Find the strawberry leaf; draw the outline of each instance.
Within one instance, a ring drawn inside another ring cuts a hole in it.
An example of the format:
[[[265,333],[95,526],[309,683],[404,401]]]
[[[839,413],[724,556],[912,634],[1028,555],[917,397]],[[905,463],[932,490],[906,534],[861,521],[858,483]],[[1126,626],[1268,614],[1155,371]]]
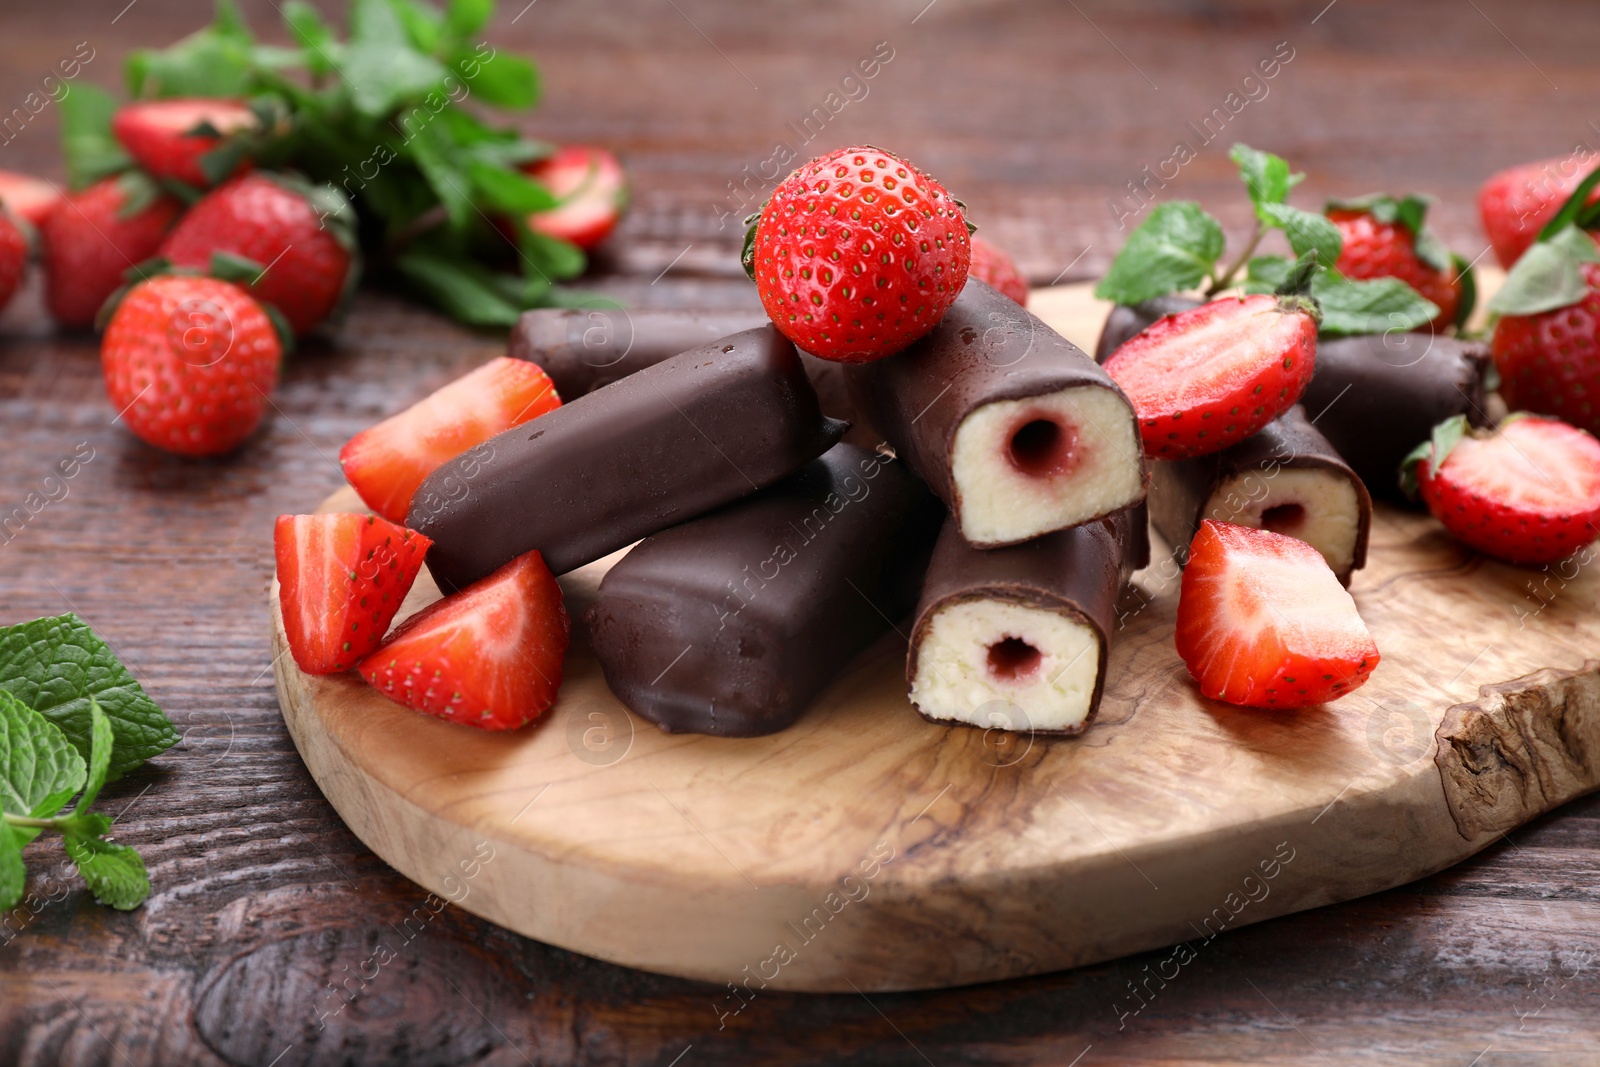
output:
[[[747,216],[743,221],[745,229],[741,252],[741,263],[746,274],[751,280],[755,280],[755,250],[756,230],[761,217],[761,211],[756,211]]]
[[[1473,266],[1462,257],[1452,253],[1451,261],[1461,286],[1461,293],[1456,312],[1454,324],[1458,331],[1463,331],[1475,308],[1477,299],[1477,285]]]
[[[1537,241],[1542,242],[1549,239],[1570,225],[1578,223],[1581,216],[1587,216],[1586,221],[1594,215],[1587,210],[1589,196],[1600,182],[1600,167],[1597,167],[1577,186],[1558,211],[1540,231]]]
[[[1094,292],[1097,297],[1129,306],[1172,292],[1193,288],[1214,272],[1225,243],[1221,225],[1195,202],[1173,201],[1157,206],[1148,218],[1135,229]]]
[[[1535,243],[1517,260],[1502,286],[1487,305],[1490,310],[1502,315],[1527,316],[1572,305],[1585,298],[1590,289],[1583,270],[1584,263],[1600,262],[1600,254],[1588,234],[1569,224],[1554,234]]]
[[[1468,424],[1465,415],[1457,415],[1438,424],[1433,428],[1429,439],[1421,443],[1408,454],[1402,462],[1400,470],[1400,486],[1410,499],[1416,499],[1419,487],[1419,466],[1424,461],[1429,462],[1429,478],[1434,477],[1458,443],[1468,433]]]

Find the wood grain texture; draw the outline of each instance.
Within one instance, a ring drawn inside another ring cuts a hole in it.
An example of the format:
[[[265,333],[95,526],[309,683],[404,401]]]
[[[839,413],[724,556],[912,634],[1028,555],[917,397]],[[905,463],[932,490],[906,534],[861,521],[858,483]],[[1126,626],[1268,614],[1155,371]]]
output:
[[[13,509],[80,440],[97,450],[71,490],[0,547],[0,615],[6,622],[76,608],[108,637],[184,734],[183,744],[105,794],[119,835],[149,860],[156,896],[129,916],[101,910],[42,853],[32,859],[37,907],[0,923],[0,1063],[93,1065],[425,1063],[452,1064],[1013,1064],[1334,1063],[1479,1065],[1592,1063],[1600,1035],[1600,798],[1589,796],[1513,832],[1463,864],[1405,888],[1224,933],[1131,1017],[1130,986],[1162,966],[1162,951],[1026,980],[922,994],[810,995],[766,991],[719,1027],[714,987],[611,966],[515,936],[452,906],[408,939],[428,896],[382,863],[344,827],[309,777],[284,727],[271,684],[267,596],[272,518],[333,493],[341,479],[331,459],[347,437],[492,355],[500,345],[381,294],[364,293],[343,329],[304,347],[288,367],[270,423],[241,453],[194,464],[148,450],[111,422],[92,337],[54,335],[31,288],[0,316],[0,509]],[[749,286],[737,280],[735,225],[719,227],[710,194],[743,173],[879,39],[891,40],[898,55],[817,145],[871,140],[923,160],[971,204],[987,236],[1014,250],[1037,280],[1091,277],[1122,239],[1106,204],[1280,40],[1291,40],[1298,57],[1163,194],[1215,206],[1236,241],[1247,222],[1223,151],[1234,137],[1282,152],[1309,175],[1296,203],[1384,188],[1440,194],[1433,219],[1469,259],[1484,248],[1471,197],[1489,171],[1592,142],[1600,9],[1563,0],[1386,3],[1163,0],[1152,5],[944,0],[871,5],[819,0],[798,20],[779,8],[695,1],[584,3],[505,3],[488,38],[538,55],[550,95],[527,128],[536,135],[617,146],[637,175],[635,204],[590,286],[642,307],[756,307]],[[115,89],[129,48],[166,44],[208,17],[210,0],[63,0],[8,6],[0,17],[0,104],[9,115],[55,61],[86,39],[98,50],[84,77]],[[53,105],[0,145],[0,166],[61,177]],[[1569,596],[1556,578],[1530,572],[1527,609]],[[437,1016],[471,1040],[427,1046]],[[277,20],[269,0],[241,4],[258,27]],[[1407,719],[1397,715],[1387,739],[1407,752]],[[396,957],[373,974],[373,945],[386,943]],[[752,91],[718,49],[760,85]]]

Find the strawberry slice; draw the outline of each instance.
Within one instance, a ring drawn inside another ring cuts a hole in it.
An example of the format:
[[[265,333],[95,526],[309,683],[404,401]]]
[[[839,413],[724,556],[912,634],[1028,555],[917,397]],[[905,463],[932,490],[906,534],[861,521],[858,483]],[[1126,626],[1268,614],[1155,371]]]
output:
[[[1225,298],[1161,319],[1117,349],[1103,366],[1128,396],[1138,417],[1146,454],[1154,458],[1179,459],[1217,452],[1250,436],[1297,403],[1314,370],[1317,320],[1301,298],[1256,295]]]
[[[438,467],[497,434],[559,407],[562,403],[545,371],[531,362],[500,356],[431,394],[411,407],[356,435],[340,450],[340,462],[347,479],[368,506],[391,521],[403,523],[417,488]]]
[[[0,206],[37,228],[63,195],[53,184],[43,179],[12,171],[0,170]]]
[[[379,691],[404,705],[453,721],[489,730],[513,730],[540,716],[553,704],[561,683],[563,658],[569,643],[570,625],[559,586],[538,551],[530,551],[456,594],[432,605],[405,621],[384,645],[358,665],[359,672]]]
[[[327,674],[348,670],[379,645],[417,576],[431,539],[380,518],[361,514],[280,515],[274,529],[275,556],[280,587],[280,604],[290,650],[297,665],[308,674]]]
[[[1379,652],[1351,597],[1315,547],[1289,536],[1207,519],[1193,540],[1182,580],[1175,638],[1177,650],[1206,697],[1257,708],[1294,708],[1326,702],[1345,695],[1362,685],[1379,662]]]
[[[1408,486],[1414,482],[1428,508],[1453,536],[1481,552],[1515,564],[1545,564],[1565,559],[1600,536],[1600,441],[1586,432],[1554,418],[1513,415],[1493,431],[1471,431],[1462,416],[1437,426],[1431,440],[1419,446],[1406,460],[1405,477]]]
[[[204,189],[214,184],[201,167],[201,157],[219,147],[225,137],[256,127],[256,115],[241,101],[219,98],[170,98],[129,103],[118,109],[112,120],[112,133],[142,169],[158,179],[173,179]],[[242,158],[233,172],[247,165]],[[218,181],[230,175],[218,175]]]
[[[552,155],[525,168],[527,172],[546,186],[561,202],[557,207],[528,216],[528,226],[537,232],[569,241],[587,251],[599,245],[613,230],[628,202],[626,176],[618,159],[607,150],[593,146],[570,145],[561,147]]]

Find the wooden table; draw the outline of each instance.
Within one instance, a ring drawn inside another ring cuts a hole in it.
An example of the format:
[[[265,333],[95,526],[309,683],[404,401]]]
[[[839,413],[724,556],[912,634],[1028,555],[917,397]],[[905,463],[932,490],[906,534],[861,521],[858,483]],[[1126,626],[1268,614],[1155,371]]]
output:
[[[265,604],[273,516],[312,508],[341,482],[333,457],[346,437],[491,355],[501,346],[382,293],[362,296],[345,328],[294,357],[265,432],[234,458],[191,463],[154,452],[111,423],[91,337],[54,335],[32,287],[0,319],[0,512],[17,504],[81,441],[95,450],[68,494],[0,546],[0,620],[77,610],[107,637],[184,734],[182,745],[106,792],[119,835],[146,855],[156,894],[134,914],[109,912],[37,857],[34,889],[58,899],[13,935],[0,926],[0,1061],[32,1064],[573,1063],[1145,1063],[1254,1061],[1476,1064],[1597,1062],[1600,1012],[1600,799],[1580,800],[1457,868],[1404,889],[1227,933],[1131,1015],[1130,983],[1142,983],[1157,954],[1025,981],[918,995],[812,996],[765,993],[719,1027],[715,987],[631,972],[518,938],[430,898],[370,855],[332,814],[290,744],[272,692]],[[489,38],[539,55],[550,92],[528,128],[553,139],[601,141],[624,153],[637,183],[636,206],[591,285],[639,306],[754,306],[734,262],[740,206],[725,184],[758,167],[856,63],[885,40],[894,55],[808,147],[869,140],[916,158],[966,199],[987,234],[1012,249],[1037,282],[1098,272],[1120,242],[1112,204],[1232,91],[1256,94],[1161,194],[1205,200],[1238,235],[1246,222],[1224,147],[1237,138],[1281,152],[1309,173],[1300,203],[1380,188],[1436,192],[1439,230],[1470,257],[1483,248],[1471,196],[1497,167],[1596,143],[1595,6],[1498,0],[1297,2],[1003,3],[982,0],[713,4],[710,0],[509,2]],[[19,6],[0,13],[0,111],[8,111],[82,40],[97,50],[83,77],[114,86],[128,48],[165,43],[201,22],[204,0],[109,0]],[[0,166],[59,176],[53,107],[0,147]],[[1293,52],[1271,82],[1239,85],[1258,60]],[[243,5],[258,27],[276,21],[271,0]]]

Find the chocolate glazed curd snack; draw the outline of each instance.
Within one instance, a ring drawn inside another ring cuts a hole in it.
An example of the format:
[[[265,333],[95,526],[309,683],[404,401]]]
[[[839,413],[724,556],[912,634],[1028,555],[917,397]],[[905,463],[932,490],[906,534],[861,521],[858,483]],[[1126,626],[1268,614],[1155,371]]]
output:
[[[1095,519],[1142,501],[1146,489],[1142,450],[1133,410],[1114,382],[1086,355],[1020,306],[976,279],[970,279],[944,319],[931,333],[896,355],[845,369],[855,407],[948,505],[963,537],[980,548],[1009,545]]]
[[[944,510],[902,463],[842,443],[779,484],[710,514],[657,534],[641,542],[605,575],[597,600],[586,615],[593,647],[611,691],[630,709],[667,730],[737,736],[769,734],[791,725],[820,690],[856,655],[889,629],[912,605]]]
[[[1322,337],[1318,339],[1315,372],[1300,401],[1318,428],[1376,498],[1406,504],[1398,483],[1399,466],[1411,449],[1429,438],[1434,425],[1460,414],[1473,426],[1487,425],[1485,378],[1492,361],[1487,345],[1423,332],[1395,332],[1338,337]],[[1161,317],[1200,305],[1201,300],[1170,294],[1133,307],[1117,306],[1109,314],[1096,349],[1096,360],[1102,362],[1126,341]]]
[[[1297,405],[1256,434],[1225,450],[1200,457],[1154,463],[1148,505],[1152,523],[1181,561],[1202,520],[1211,519],[1269,530],[1302,539],[1320,551],[1339,580],[1348,586],[1352,571],[1364,565],[1371,520],[1371,499],[1362,481],[1307,418],[1303,408]]]
[[[504,432],[436,470],[417,491],[406,524],[434,540],[427,563],[435,579],[445,591],[462,588],[529,550],[538,549],[552,572],[559,574],[590,562],[650,534],[737,499],[788,476],[838,442],[847,425],[824,417],[793,346],[769,325],[693,349],[577,399],[529,423]]]
[[[1117,599],[1130,574],[1148,562],[1149,548],[1144,508],[1139,505],[1106,518],[1009,547],[991,550],[976,549],[961,536],[952,518],[941,532],[926,578],[913,625],[907,671],[911,702],[931,721],[1059,734],[1080,734],[1092,720],[1103,692],[1110,639],[1115,629]],[[1010,709],[1006,715],[992,715],[997,703]]]

